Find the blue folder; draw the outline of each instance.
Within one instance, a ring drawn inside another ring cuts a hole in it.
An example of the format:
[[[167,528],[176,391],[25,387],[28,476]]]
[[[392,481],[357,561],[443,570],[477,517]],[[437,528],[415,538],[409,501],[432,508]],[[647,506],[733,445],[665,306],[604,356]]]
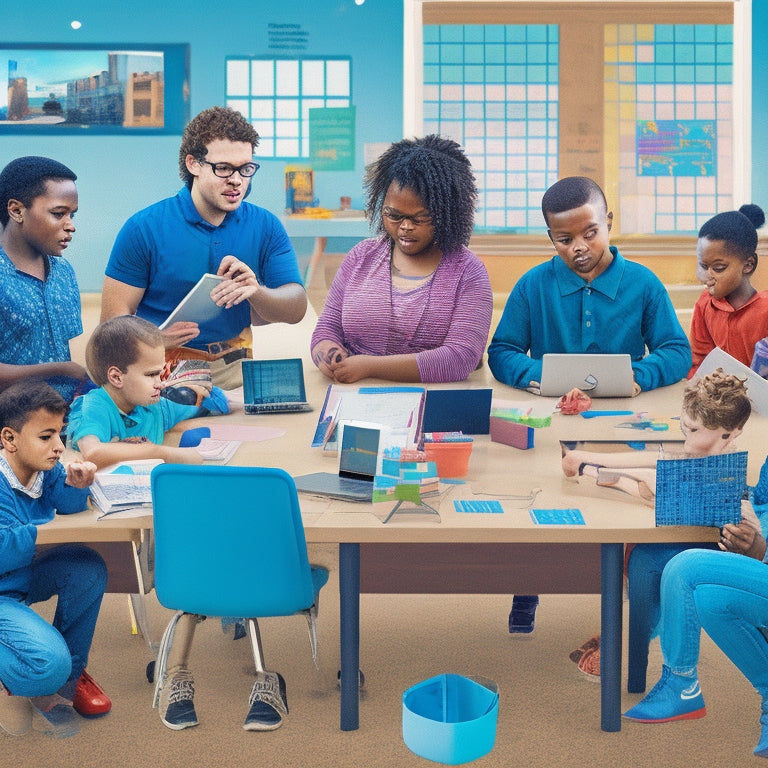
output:
[[[443,432],[460,431],[466,434],[490,434],[491,389],[427,389],[422,428],[423,432]]]

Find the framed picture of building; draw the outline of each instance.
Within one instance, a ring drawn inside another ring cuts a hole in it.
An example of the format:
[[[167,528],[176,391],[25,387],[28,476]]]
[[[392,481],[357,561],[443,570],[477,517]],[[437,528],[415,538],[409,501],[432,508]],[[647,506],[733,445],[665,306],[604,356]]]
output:
[[[78,45],[56,44],[0,43],[0,133],[91,134],[181,134],[189,116],[189,44],[92,44]]]

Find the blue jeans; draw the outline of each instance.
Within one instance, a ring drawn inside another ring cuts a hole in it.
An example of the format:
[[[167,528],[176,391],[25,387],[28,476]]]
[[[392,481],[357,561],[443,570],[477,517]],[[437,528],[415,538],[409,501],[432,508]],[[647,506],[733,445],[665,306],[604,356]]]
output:
[[[665,663],[674,673],[683,674],[696,670],[699,656],[700,628],[704,630],[754,686],[766,702],[768,698],[768,641],[762,630],[768,626],[768,565],[740,554],[693,549],[676,555],[665,568],[661,583],[661,645]]]
[[[71,544],[52,548],[35,557],[31,565],[31,584],[28,596],[0,595],[0,681],[14,695],[29,697],[48,695],[63,690],[71,700],[75,684],[86,665],[96,623],[107,580],[107,570],[101,555],[84,546]],[[52,625],[39,616],[29,605],[59,596]]]
[[[649,645],[660,618],[660,594],[662,573],[666,565],[676,555],[691,548],[717,549],[717,544],[697,543],[636,544],[630,553],[627,570],[628,586],[628,594],[630,603],[629,618],[629,656],[631,663],[628,673],[628,692],[641,692],[645,690]]]

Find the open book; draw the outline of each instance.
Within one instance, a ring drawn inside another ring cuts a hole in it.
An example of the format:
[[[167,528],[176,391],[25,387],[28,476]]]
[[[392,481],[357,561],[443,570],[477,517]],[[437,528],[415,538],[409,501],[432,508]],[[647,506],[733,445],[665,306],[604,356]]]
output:
[[[150,475],[153,468],[162,461],[158,460],[141,460],[115,464],[97,472],[90,490],[92,502],[101,513],[100,518],[120,513],[120,516],[140,516],[149,513],[152,503],[151,494]]]
[[[376,424],[396,430],[407,430],[408,436],[406,443],[415,444],[420,433],[424,406],[425,392],[423,387],[392,386],[372,387],[348,387],[331,384],[328,388],[312,443],[312,447],[323,447],[324,451],[335,453],[338,449],[337,427],[340,422],[355,421],[363,421]]]

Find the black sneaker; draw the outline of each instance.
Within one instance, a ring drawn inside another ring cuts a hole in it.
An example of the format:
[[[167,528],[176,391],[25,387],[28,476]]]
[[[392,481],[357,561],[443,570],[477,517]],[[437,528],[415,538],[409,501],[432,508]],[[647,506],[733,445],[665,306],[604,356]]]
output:
[[[288,714],[287,698],[285,681],[279,673],[269,672],[259,672],[253,686],[249,700],[250,707],[243,726],[244,730],[255,731],[262,731],[278,729],[282,724],[283,717]]]
[[[533,632],[535,623],[535,615],[539,600],[538,596],[516,595],[513,598],[512,608],[510,612],[508,625],[510,633],[515,633],[528,634]]]

